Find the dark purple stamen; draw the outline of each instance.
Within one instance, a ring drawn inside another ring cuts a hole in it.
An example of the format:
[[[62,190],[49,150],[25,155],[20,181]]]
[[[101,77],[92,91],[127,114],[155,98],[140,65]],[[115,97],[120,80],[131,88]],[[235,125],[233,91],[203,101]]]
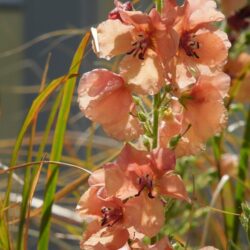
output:
[[[190,34],[187,32],[183,34],[180,40],[180,47],[186,51],[187,56],[192,57],[199,59],[200,58],[196,51],[194,50],[198,50],[200,47],[200,46],[199,42],[195,40],[195,36],[194,34]]]
[[[101,226],[106,226],[110,227],[114,225],[116,223],[122,218],[123,214],[122,209],[120,208],[115,208],[103,207],[101,210],[102,215]]]
[[[147,37],[143,37],[145,36],[141,34],[137,36],[140,38],[135,42],[133,43],[132,44],[133,49],[130,51],[126,53],[129,55],[133,55],[133,57],[136,57],[138,54],[138,58],[141,60],[143,60],[145,59],[144,55],[145,56],[146,51],[149,46],[149,39]]]
[[[136,197],[139,196],[144,189],[145,188],[147,188],[148,192],[148,197],[151,198],[155,198],[152,193],[153,189],[153,182],[150,176],[147,174],[148,175],[139,178],[138,181],[138,185],[139,183],[140,188],[137,194],[135,195]]]

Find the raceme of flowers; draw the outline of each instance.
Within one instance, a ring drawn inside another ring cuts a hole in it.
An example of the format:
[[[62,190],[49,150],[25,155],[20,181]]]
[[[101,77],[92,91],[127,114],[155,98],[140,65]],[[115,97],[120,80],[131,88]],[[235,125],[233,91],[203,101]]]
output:
[[[88,223],[81,242],[81,249],[91,250],[144,249],[173,249],[167,237],[151,245],[144,244],[142,239],[146,236],[151,238],[157,235],[165,222],[164,208],[169,199],[177,199],[187,203],[191,202],[182,179],[175,171],[176,158],[186,155],[192,155],[204,150],[206,141],[225,127],[227,115],[223,100],[227,95],[230,85],[230,77],[222,71],[226,63],[230,44],[226,34],[218,28],[218,22],[224,20],[224,15],[216,9],[215,0],[186,0],[181,7],[173,0],[165,0],[162,10],[151,9],[148,14],[135,10],[131,2],[122,3],[114,0],[115,7],[108,15],[108,19],[91,29],[93,38],[93,49],[98,57],[108,60],[115,57],[118,62],[116,73],[102,67],[83,74],[78,87],[78,101],[81,110],[86,117],[99,124],[108,135],[126,143],[117,158],[91,174],[89,181],[89,188],[82,196],[76,210]]]

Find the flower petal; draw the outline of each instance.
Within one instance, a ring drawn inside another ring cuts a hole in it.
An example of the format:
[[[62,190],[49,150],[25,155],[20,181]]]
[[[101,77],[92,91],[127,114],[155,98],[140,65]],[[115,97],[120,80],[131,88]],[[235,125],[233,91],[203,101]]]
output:
[[[88,184],[91,186],[104,186],[105,181],[103,180],[105,180],[104,171],[103,169],[99,169],[95,171],[91,174],[91,175],[88,180]]]
[[[81,197],[77,206],[76,211],[79,215],[86,218],[91,217],[101,217],[101,209],[103,205],[103,203],[101,199],[99,199],[98,194],[99,187],[94,187],[90,187]]]
[[[140,124],[138,120],[133,116],[129,114],[128,115],[124,115],[121,119],[116,122],[111,122],[104,125],[103,126],[104,131],[110,136],[117,139],[117,140],[126,141],[132,141],[137,138],[143,133],[143,129]],[[133,108],[134,105],[131,105],[131,113],[134,113]]]
[[[137,231],[146,235],[149,237],[152,237],[158,233],[164,223],[164,210],[162,202],[156,198],[150,199],[144,191],[137,197],[130,199],[125,205],[124,219],[127,224],[135,227]]]
[[[132,180],[127,178],[126,174],[123,170],[119,165],[110,163],[111,164],[107,164],[104,166],[105,170],[105,185],[107,192],[108,196],[115,196],[121,199],[126,199],[133,196],[137,194],[138,192],[137,188],[133,185],[133,181]]]
[[[104,69],[100,69],[98,70],[94,70],[83,75],[78,88],[78,100],[80,108],[86,117],[101,124],[107,132],[109,134],[120,140],[131,140],[137,138],[141,132],[139,121],[129,113],[133,111],[134,105],[130,91],[125,86],[124,80],[119,75]]]
[[[222,98],[226,97],[228,94],[228,93],[230,86],[231,79],[230,78],[228,75],[222,72],[215,72],[214,74],[210,76],[206,76],[204,75],[200,77],[200,81],[203,82],[210,82],[212,86],[214,86],[219,92]]]
[[[230,43],[227,36],[224,32],[220,31],[219,30],[215,31],[211,29],[200,29],[196,34],[196,39],[199,44],[199,49],[196,50],[199,57],[200,58],[193,58],[193,60],[197,63],[203,64],[211,66],[223,66],[226,62],[228,55],[228,50],[230,46]]]
[[[168,173],[164,175],[163,175],[161,179],[158,180],[157,185],[158,188],[160,193],[163,194],[167,195],[167,196],[183,200],[190,202],[190,198],[188,196],[184,183],[180,177],[181,176],[172,173]]]
[[[149,16],[140,11],[122,11],[121,9],[120,14],[121,18],[123,22],[129,25],[131,25],[135,27],[137,31],[140,31],[149,32],[152,28],[151,20]]]
[[[133,164],[135,163],[139,165],[143,165],[148,164],[149,160],[147,155],[149,154],[146,151],[138,150],[131,145],[127,143],[123,148],[117,159],[117,163],[123,170],[124,172],[128,165]]]
[[[164,173],[167,171],[174,170],[176,162],[176,159],[174,151],[166,148],[165,146],[164,148],[160,148],[154,149],[151,155],[152,162],[153,168],[157,169],[158,170],[162,173]]]
[[[92,29],[93,38],[94,38],[93,44],[93,48],[98,57],[102,58],[109,59],[116,55],[125,54],[130,51],[131,51],[132,47],[131,45],[133,40],[133,36],[134,28],[133,26],[124,24],[118,19],[114,20],[110,20],[105,21],[98,25],[97,29]]]
[[[147,94],[152,95],[158,93],[165,82],[163,68],[161,62],[159,62],[159,58],[155,52],[151,49],[147,49],[144,60],[139,59],[132,56],[127,56],[121,61],[120,66],[120,73],[128,84],[129,84],[131,88],[135,93],[145,95]]]
[[[212,0],[196,0],[194,1],[189,1],[189,10],[188,10],[190,14],[189,17],[189,28],[192,29],[196,26],[202,23],[208,23],[212,22],[221,21],[225,18],[223,14],[219,11],[216,8],[216,2]]]
[[[81,245],[82,249],[90,249],[97,250],[95,249],[105,250],[103,249],[112,250],[116,250],[124,246],[127,241],[129,237],[128,231],[125,229],[117,227],[111,227],[109,228],[101,228],[98,232],[94,233],[84,241],[82,241]],[[101,248],[101,247],[105,247],[106,248]]]
[[[176,149],[179,153],[188,154],[194,154],[203,148],[204,148],[203,144],[211,137],[220,131],[225,126],[227,119],[227,112],[224,106],[223,100],[219,89],[218,89],[211,84],[210,81],[204,81],[204,77],[200,77],[200,79],[197,84],[193,87],[190,95],[192,98],[186,101],[185,106],[187,107],[184,109],[183,116],[182,131],[185,131],[190,124],[192,126],[182,138],[181,143],[179,143]],[[189,146],[187,148],[187,142]],[[214,78],[215,82],[217,80]],[[177,151],[177,155],[179,155]]]

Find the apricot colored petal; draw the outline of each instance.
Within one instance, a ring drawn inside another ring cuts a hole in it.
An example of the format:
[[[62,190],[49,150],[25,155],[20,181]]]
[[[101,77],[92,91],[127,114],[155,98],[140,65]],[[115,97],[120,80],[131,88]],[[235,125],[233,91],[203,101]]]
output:
[[[91,186],[104,186],[105,181],[105,177],[104,173],[105,174],[103,169],[99,169],[95,171],[94,171],[91,175],[88,180],[88,184]]]
[[[127,143],[123,148],[116,161],[119,166],[125,171],[128,166],[128,165],[136,163],[136,164],[140,165],[144,165],[148,163],[149,162],[148,153],[145,151],[139,150]]]
[[[180,89],[184,89],[188,87],[196,82],[196,78],[194,74],[192,72],[192,66],[196,67],[195,66],[194,63],[185,55],[181,52],[179,56],[179,62],[176,66],[176,81]]]
[[[121,199],[126,199],[137,194],[139,192],[133,184],[132,180],[128,179],[125,174],[121,167],[116,164],[107,164],[109,165],[105,165],[105,185],[107,192],[108,196],[115,196]]]
[[[91,187],[81,196],[81,197],[76,208],[76,211],[80,216],[88,218],[89,217],[101,217],[101,209],[103,205],[103,203],[101,199],[99,199],[98,194],[98,187],[93,187],[95,186]]]
[[[132,98],[130,93],[127,89],[123,88],[113,91],[110,95],[101,97],[91,102],[88,107],[85,113],[87,118],[88,118],[103,125],[108,124],[116,123],[121,119],[123,119],[123,117],[128,117],[132,104]]]
[[[210,82],[212,86],[214,86],[219,92],[222,98],[226,97],[228,94],[228,93],[230,86],[231,79],[230,78],[228,75],[222,72],[217,72],[213,74],[215,75],[208,76],[204,76],[206,75],[200,77],[200,81],[203,82]]]
[[[149,16],[151,20],[151,22],[153,26],[156,30],[166,30],[166,26],[162,21],[162,19],[160,13],[155,9],[157,8],[152,8],[150,12],[149,11]]]
[[[151,20],[149,16],[140,11],[122,11],[121,9],[120,14],[121,18],[124,23],[134,26],[136,28],[137,32],[142,31],[147,32],[151,30],[152,28]]]
[[[104,131],[110,136],[117,139],[117,140],[126,141],[131,141],[138,138],[143,132],[143,129],[140,124],[137,118],[129,114],[122,116],[119,121],[107,123],[103,126]],[[131,105],[131,109],[133,109],[132,106],[134,105]],[[130,112],[133,113],[133,111]]]
[[[184,122],[182,124],[184,132],[185,128],[191,123],[191,127],[182,139],[183,142],[182,149],[185,154],[191,154],[196,152],[200,149],[204,148],[203,144],[212,136],[221,131],[222,128],[224,127],[227,120],[227,112],[224,106],[223,100],[219,91],[212,84],[204,82],[200,82],[193,87],[191,94],[192,98],[186,102],[186,108],[183,114],[184,118]],[[188,142],[190,144],[190,148],[187,148],[187,145],[183,145]],[[179,144],[177,148],[182,147]]]
[[[126,229],[115,227],[117,228],[111,227],[113,228],[103,228],[98,231],[94,233],[86,240],[81,244],[83,250],[84,249],[92,249],[89,247],[105,247],[104,249],[112,250],[116,250],[124,246],[127,241],[129,237],[128,231]],[[99,248],[92,248],[93,250],[97,249],[99,250]]]
[[[166,174],[162,176],[163,177],[159,179],[157,183],[157,187],[160,193],[167,196],[178,199],[188,201],[186,202],[190,202],[190,198],[188,196],[184,183],[180,177],[181,176],[171,173],[166,173]]]
[[[225,17],[221,12],[217,10],[216,2],[212,0],[197,0],[193,1],[189,1],[189,14],[190,12],[188,23],[189,21],[189,28],[192,29],[196,26],[202,23],[207,23],[219,21],[222,21]]]
[[[169,27],[168,28],[162,31],[163,30],[159,30],[155,31],[153,35],[155,50],[157,54],[161,59],[164,65],[168,64],[171,59],[176,55],[178,49],[179,43],[179,36],[175,30]]]
[[[155,52],[150,49],[148,49],[145,54],[144,60],[139,59],[132,56],[127,56],[121,61],[120,66],[120,73],[125,80],[133,91],[138,94],[146,95],[147,94],[152,95],[158,93],[165,82],[164,79],[164,75],[163,68],[158,56]]]
[[[112,72],[105,69],[98,69],[90,71],[84,74],[83,75],[79,83],[78,90],[78,100],[81,111],[87,116],[89,115],[90,116],[88,109],[88,108],[92,101],[94,101],[109,95],[113,92],[119,89],[123,86],[124,86],[124,81],[119,75],[115,74]]]
[[[156,169],[160,171],[160,173],[164,173],[167,171],[174,170],[176,162],[176,159],[174,151],[166,148],[165,146],[164,148],[160,148],[154,149],[152,153],[151,154],[152,165],[154,169]]]
[[[86,231],[83,234],[83,238],[80,243],[80,249],[85,250],[107,250],[106,248],[97,242],[96,245],[92,245],[86,246],[85,241],[89,239],[92,235],[96,233],[100,230],[101,230],[100,223],[99,224],[98,220],[96,220],[88,224]]]
[[[226,62],[228,55],[228,50],[230,46],[227,36],[224,32],[220,31],[214,31],[206,29],[205,29],[200,32],[196,34],[196,39],[198,43],[199,41],[200,48],[196,50],[199,57],[200,58],[193,58],[194,61],[199,64],[205,64],[209,66],[223,66]]]
[[[123,140],[128,140],[137,138],[141,132],[139,123],[137,119],[129,114],[134,109],[134,105],[130,91],[125,87],[124,80],[118,75],[103,69],[95,70],[88,73],[84,74],[80,82],[78,90],[78,100],[80,108],[86,117],[93,121],[100,123],[108,134],[113,136],[118,139]]]
[[[134,27],[130,25],[123,24],[120,20],[116,19],[117,20],[112,20],[108,19],[108,20],[100,23],[96,29],[92,29],[93,39],[94,37],[93,44],[93,48],[98,57],[102,58],[109,59],[116,55],[125,54],[132,49],[131,43],[132,45],[133,37]]]
[[[177,146],[175,150],[177,158],[178,157],[180,157],[190,155],[195,155],[202,151],[204,151],[206,147],[205,146],[205,142],[196,134],[195,130],[194,130],[190,128],[189,132],[188,133],[185,137],[182,137]],[[186,127],[189,125],[185,125]]]
[[[163,22],[168,25],[172,25],[177,23],[180,22],[183,16],[185,10],[187,6],[188,1],[184,1],[184,6],[178,6],[176,0],[164,0],[163,9],[162,7],[161,15]]]
[[[190,122],[191,126],[190,131],[194,130],[204,142],[210,137],[219,132],[220,132],[226,121],[226,110],[222,99],[220,94],[218,90],[214,88],[211,84],[203,84],[201,83],[194,87],[193,91],[193,95],[194,99],[187,102],[187,109],[183,112],[187,123]]]
[[[155,198],[151,199],[143,192],[137,197],[130,199],[125,205],[124,219],[126,224],[133,226],[139,232],[144,234],[149,237],[152,237],[158,233],[164,223],[164,208],[162,203],[159,199]]]

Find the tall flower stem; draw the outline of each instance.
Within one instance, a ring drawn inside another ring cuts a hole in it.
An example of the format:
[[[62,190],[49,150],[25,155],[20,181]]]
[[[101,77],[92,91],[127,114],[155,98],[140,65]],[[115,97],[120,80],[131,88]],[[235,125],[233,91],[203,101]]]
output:
[[[157,11],[160,12],[163,6],[163,1],[161,0],[154,0],[156,7]]]
[[[152,149],[156,148],[158,144],[158,133],[159,115],[159,107],[160,97],[160,93],[154,95],[153,100],[153,138]],[[160,12],[163,6],[163,4],[162,0],[154,0],[156,7],[157,11]]]
[[[158,132],[159,116],[159,107],[160,97],[160,93],[159,93],[155,95],[154,94],[153,101],[153,140],[152,147],[153,149],[157,147],[158,143]]]

